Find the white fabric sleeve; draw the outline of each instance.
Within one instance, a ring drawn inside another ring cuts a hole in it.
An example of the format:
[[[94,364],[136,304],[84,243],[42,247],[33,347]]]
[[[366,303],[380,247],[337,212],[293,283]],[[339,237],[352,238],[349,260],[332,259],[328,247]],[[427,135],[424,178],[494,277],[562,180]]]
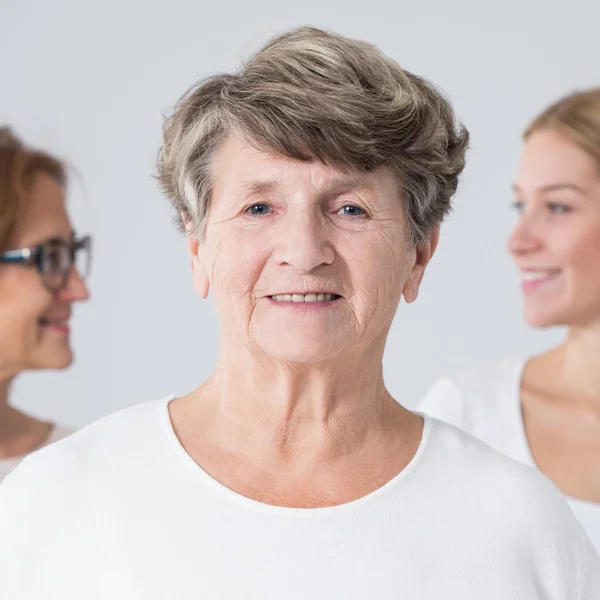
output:
[[[582,566],[580,576],[581,582],[579,588],[579,593],[576,600],[595,600],[600,599],[600,558],[597,553],[591,542],[586,536],[584,540],[584,544],[583,557],[581,563]]]
[[[421,401],[417,405],[416,410],[432,417],[450,424],[461,429],[465,429],[467,425],[467,417],[465,409],[465,404],[455,383],[450,378],[444,378],[435,383],[429,390]]]
[[[13,519],[11,518],[5,497],[6,483],[10,476],[0,485],[0,598],[14,600],[18,600],[22,597],[19,591],[18,574],[18,568],[16,557],[17,547]]]

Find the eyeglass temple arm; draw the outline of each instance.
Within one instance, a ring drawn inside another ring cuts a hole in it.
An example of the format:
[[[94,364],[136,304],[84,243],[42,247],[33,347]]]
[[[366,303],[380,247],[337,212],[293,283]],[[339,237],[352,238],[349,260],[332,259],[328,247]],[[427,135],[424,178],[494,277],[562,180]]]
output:
[[[24,263],[29,262],[33,260],[37,254],[33,249],[29,248],[14,250],[7,251],[0,254],[0,262],[5,263]]]

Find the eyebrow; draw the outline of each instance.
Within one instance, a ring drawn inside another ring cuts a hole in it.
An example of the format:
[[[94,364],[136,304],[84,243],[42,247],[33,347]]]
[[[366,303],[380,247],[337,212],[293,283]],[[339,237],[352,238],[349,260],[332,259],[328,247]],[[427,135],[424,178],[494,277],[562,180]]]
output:
[[[279,183],[275,180],[254,180],[252,181],[243,181],[241,186],[251,194],[254,195],[254,194],[258,195],[270,192],[279,187]]]
[[[37,242],[30,244],[32,246],[42,245],[54,240],[60,239],[65,241],[69,241],[73,242],[77,239],[77,235],[75,230],[71,230],[70,234],[64,237],[60,235],[53,234],[44,236],[43,239],[40,235]]]
[[[325,184],[324,189],[319,191],[321,194],[328,195],[334,193],[339,193],[352,190],[358,190],[368,192],[373,191],[373,186],[360,177],[342,177],[330,180]],[[246,190],[252,195],[257,195],[269,193],[282,186],[277,180],[270,180],[257,180],[243,181],[241,185]]]
[[[550,192],[567,190],[574,191],[581,194],[587,194],[586,190],[580,186],[576,184],[570,183],[566,183],[558,182],[558,183],[542,186],[538,191],[545,192]],[[513,191],[518,192],[522,190],[515,184],[513,187]]]

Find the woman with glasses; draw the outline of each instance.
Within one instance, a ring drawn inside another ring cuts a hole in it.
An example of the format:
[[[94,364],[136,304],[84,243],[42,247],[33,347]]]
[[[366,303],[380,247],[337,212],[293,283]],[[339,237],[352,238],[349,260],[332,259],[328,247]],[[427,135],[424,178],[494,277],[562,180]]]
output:
[[[89,294],[82,278],[87,272],[90,244],[89,237],[75,238],[65,205],[66,168],[60,161],[50,155],[27,147],[7,128],[0,128],[0,481],[15,467],[23,456],[68,434],[67,430],[24,413],[10,406],[9,402],[11,385],[17,375],[27,370],[67,368],[73,360],[69,339],[69,322],[74,302],[88,300]]]

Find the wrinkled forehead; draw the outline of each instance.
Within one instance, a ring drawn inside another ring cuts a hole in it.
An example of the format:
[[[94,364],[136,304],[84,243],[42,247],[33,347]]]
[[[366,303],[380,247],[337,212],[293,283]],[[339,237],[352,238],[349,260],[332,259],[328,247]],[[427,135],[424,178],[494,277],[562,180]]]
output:
[[[326,164],[319,161],[302,161],[258,149],[236,137],[230,136],[222,144],[215,154],[212,168],[215,195],[218,196],[220,191],[235,192],[249,196],[273,193],[290,194],[301,192],[317,194],[340,193],[355,191],[367,195],[378,196],[398,191],[398,181],[390,169],[384,167],[371,172],[348,169]]]

